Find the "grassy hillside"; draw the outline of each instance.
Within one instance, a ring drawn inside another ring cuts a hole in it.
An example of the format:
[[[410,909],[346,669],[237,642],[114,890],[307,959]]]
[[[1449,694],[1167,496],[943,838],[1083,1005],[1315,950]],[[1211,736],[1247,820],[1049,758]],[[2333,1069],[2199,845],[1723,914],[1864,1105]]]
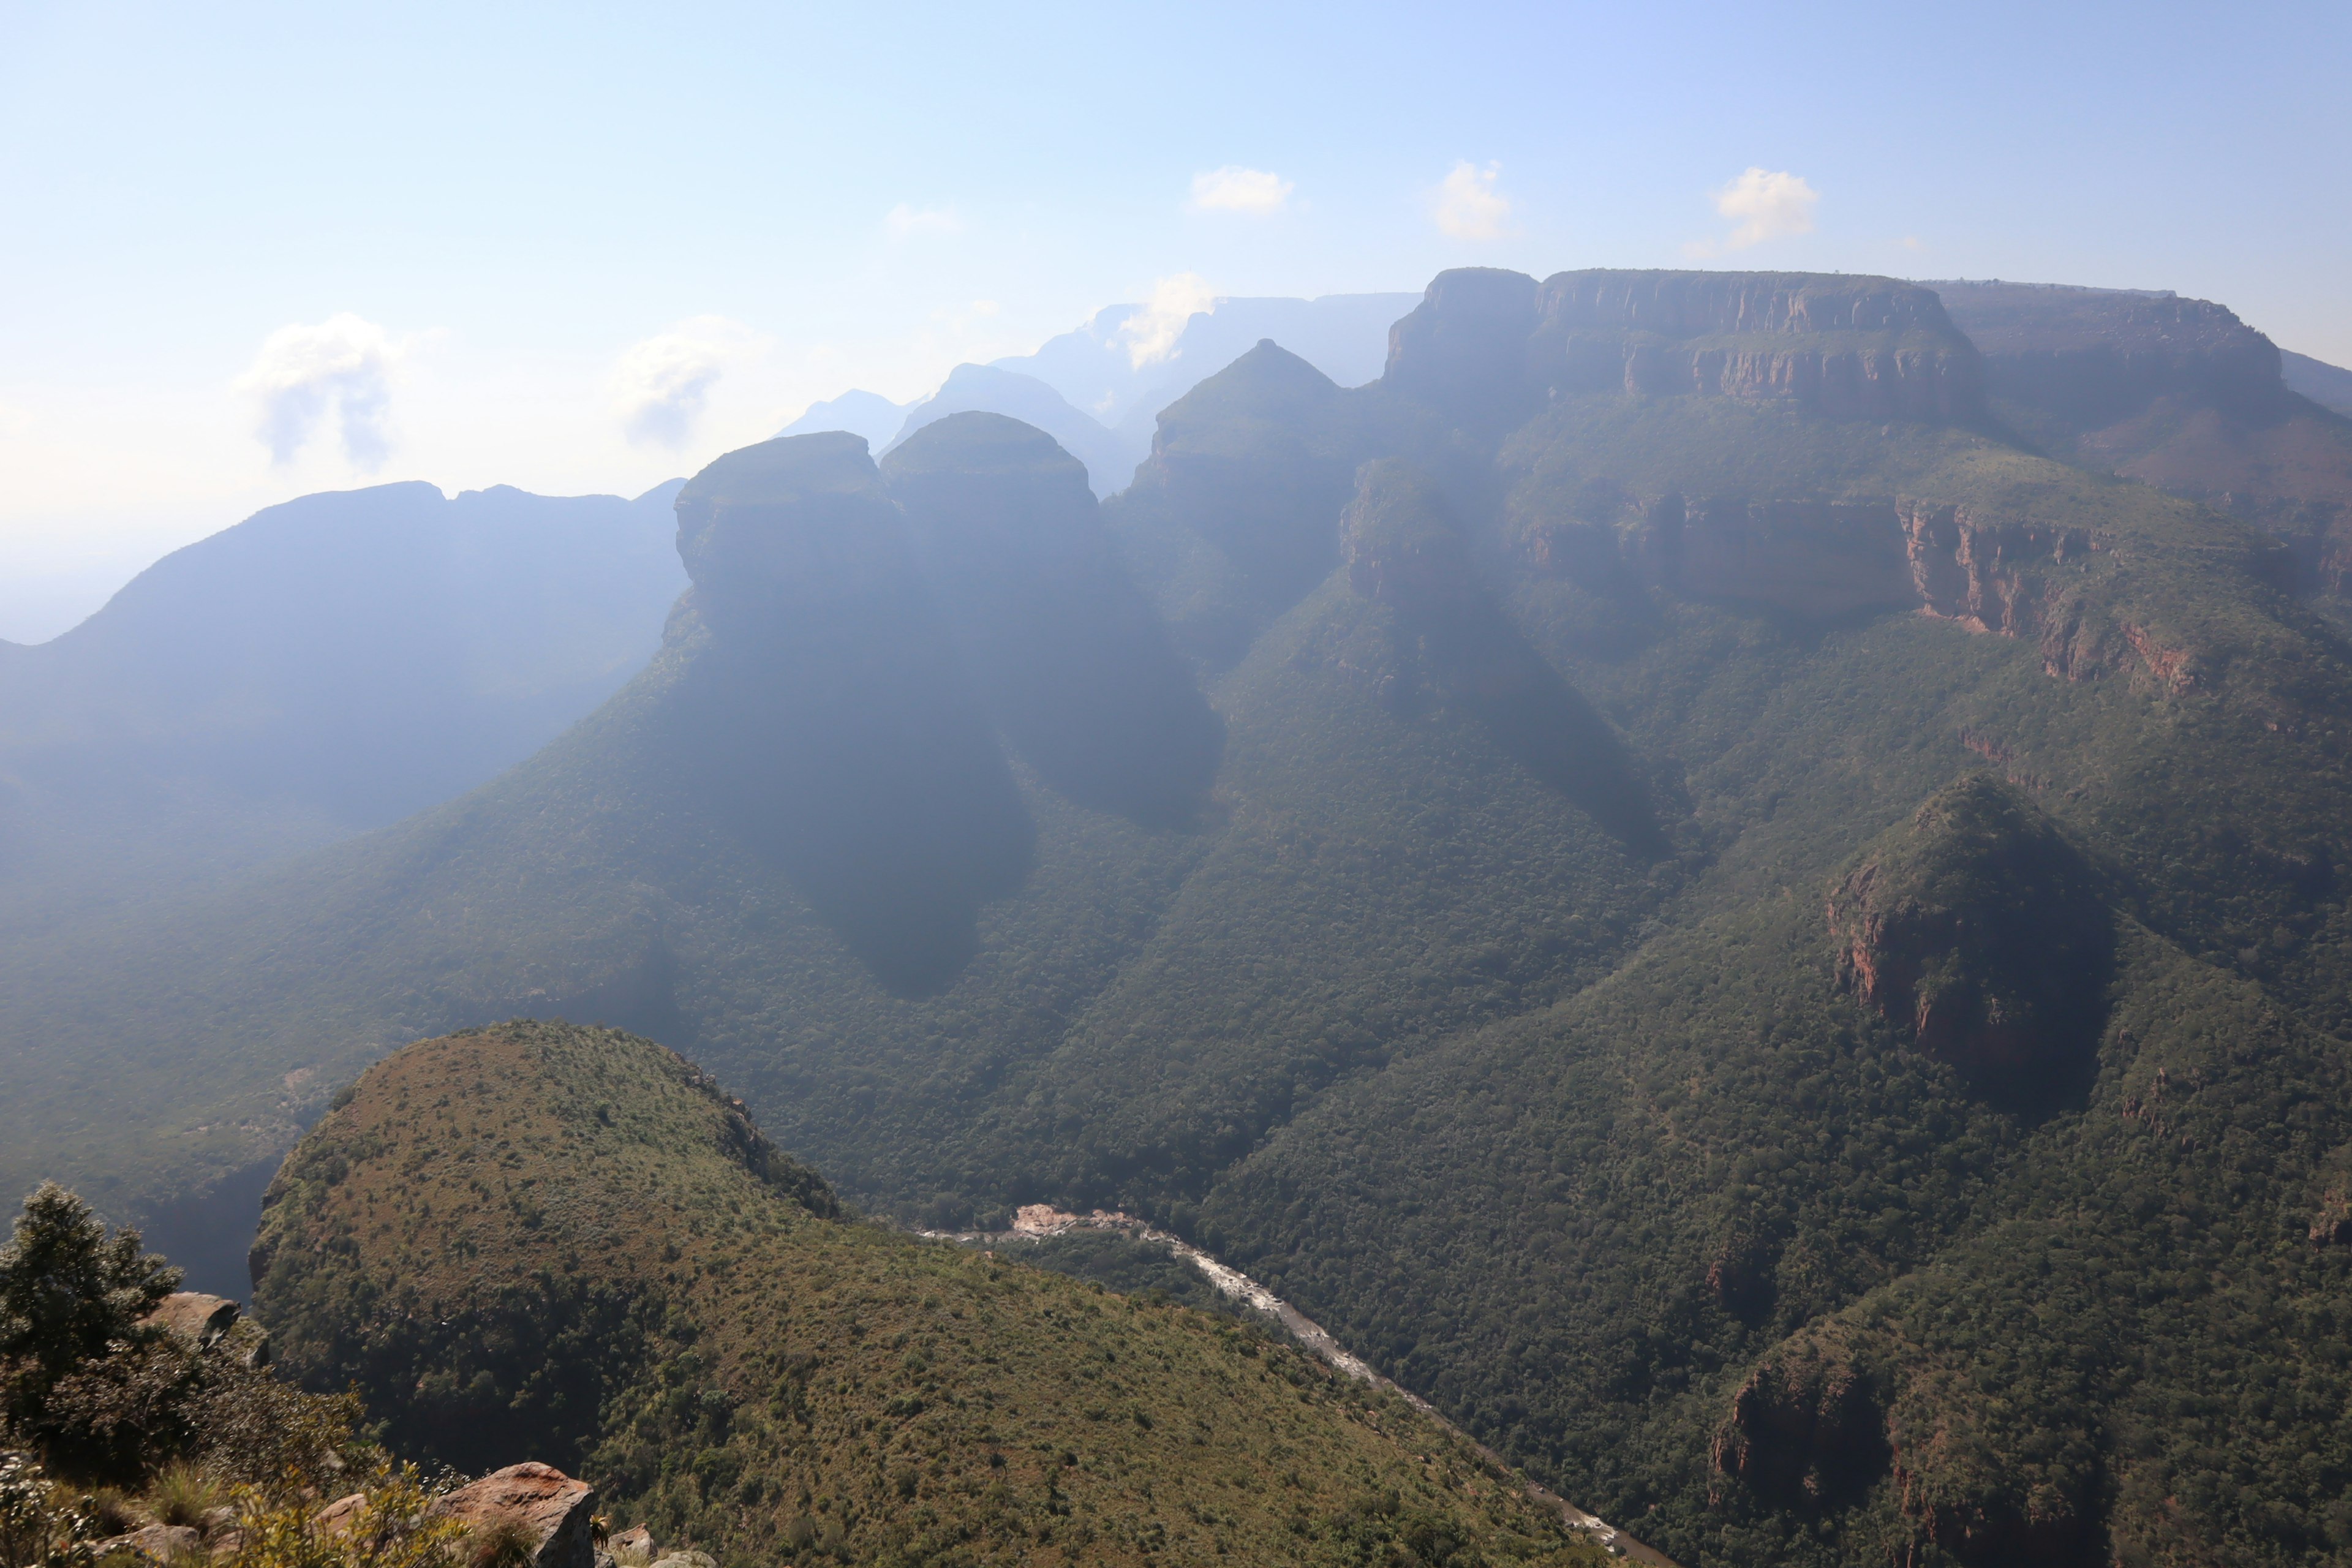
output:
[[[323,1387],[356,1381],[396,1446],[472,1467],[529,1452],[581,1469],[606,1493],[609,1510],[740,1563],[815,1552],[847,1562],[959,1562],[1560,1563],[1603,1559],[1465,1445],[1391,1396],[1369,1395],[1281,1343],[1231,1322],[847,1219],[817,1175],[776,1151],[708,1077],[661,1046],[617,1032],[520,1021],[410,1047],[370,1069],[293,1153],[268,1196],[257,1304],[289,1364]]]

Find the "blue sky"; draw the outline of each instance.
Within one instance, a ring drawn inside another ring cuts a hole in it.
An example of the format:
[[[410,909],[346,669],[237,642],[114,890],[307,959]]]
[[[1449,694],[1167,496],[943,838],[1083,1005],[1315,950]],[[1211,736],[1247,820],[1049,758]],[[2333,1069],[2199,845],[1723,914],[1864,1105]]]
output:
[[[638,489],[773,430],[808,402],[858,384],[905,399],[963,359],[1024,352],[1106,304],[1167,289],[1276,295],[1418,288],[1444,267],[1759,266],[2169,288],[2225,301],[2288,348],[2352,363],[2352,7],[2332,5],[946,6],[73,5],[0,2],[0,637],[40,635],[158,552],[294,493],[394,478],[560,491]]]

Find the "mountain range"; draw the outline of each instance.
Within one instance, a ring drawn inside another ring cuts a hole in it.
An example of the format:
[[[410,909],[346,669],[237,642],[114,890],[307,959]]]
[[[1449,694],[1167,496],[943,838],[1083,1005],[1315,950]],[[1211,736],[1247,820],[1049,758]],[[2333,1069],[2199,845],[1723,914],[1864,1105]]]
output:
[[[2352,695],[2341,563],[2352,423],[2290,387],[2277,349],[2219,306],[2161,296],[1808,274],[1444,273],[1393,327],[1379,380],[1349,387],[1269,340],[1168,404],[1131,484],[1100,500],[1085,461],[1036,426],[972,408],[919,425],[876,461],[856,434],[802,434],[728,454],[676,493],[677,548],[689,582],[651,663],[562,737],[469,794],[222,889],[194,887],[0,953],[8,1168],[68,1173],[116,1212],[144,1210],[192,1265],[233,1268],[262,1183],[340,1085],[401,1043],[524,1014],[621,1026],[707,1063],[848,1202],[909,1226],[997,1228],[1019,1204],[1125,1207],[1244,1266],[1513,1462],[1687,1563],[2352,1562],[2341,1326],[2352,1319],[2352,1128],[2346,1124]]]
[[[1049,340],[1034,353],[957,367],[936,393],[904,405],[858,389],[814,405],[779,433],[787,436],[840,430],[863,436],[878,456],[933,418],[971,409],[1005,414],[1043,428],[1086,465],[1098,497],[1124,489],[1148,452],[1159,411],[1262,340],[1275,339],[1343,386],[1360,384],[1381,374],[1389,325],[1414,303],[1412,294],[1325,295],[1316,299],[1223,298],[1176,321],[1139,303],[1107,306],[1080,328]]]

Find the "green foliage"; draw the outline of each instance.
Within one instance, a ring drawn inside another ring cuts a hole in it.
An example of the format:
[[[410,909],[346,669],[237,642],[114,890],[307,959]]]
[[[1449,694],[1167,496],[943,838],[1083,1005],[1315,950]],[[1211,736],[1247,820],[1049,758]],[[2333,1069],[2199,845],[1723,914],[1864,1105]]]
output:
[[[247,1488],[237,1493],[237,1546],[224,1560],[229,1568],[494,1568],[480,1550],[486,1544],[504,1550],[494,1567],[511,1568],[513,1542],[504,1537],[477,1543],[463,1524],[431,1512],[436,1494],[415,1467],[383,1463],[359,1478],[362,1500],[352,1514],[332,1526],[320,1523],[318,1496],[299,1489]]]
[[[37,941],[0,955],[0,1018],[26,1064],[5,1108],[5,1159],[119,1182],[116,1208],[291,1143],[341,1083],[390,1044],[520,1012],[624,1023],[694,1052],[743,1089],[777,1140],[869,1209],[948,1229],[1026,1203],[1124,1205],[1228,1252],[1484,1439],[1692,1563],[1986,1560],[2004,1553],[2341,1561],[2352,1536],[2336,1443],[2352,1141],[2338,1124],[2352,1033],[2352,662],[2252,529],[2176,497],[2070,469],[1992,430],[1822,419],[1790,400],[1564,394],[1517,430],[1465,434],[1393,390],[1343,392],[1264,349],[1176,408],[1138,487],[1108,510],[1133,572],[1211,679],[1227,740],[1215,786],[1196,821],[1151,826],[1087,807],[1015,765],[1021,810],[1036,829],[1019,887],[979,909],[960,968],[917,995],[878,981],[793,881],[709,805],[682,717],[724,629],[686,614],[663,656],[619,698],[525,770],[366,842],[196,906],[126,920],[107,946]],[[1019,1360],[970,1328],[969,1279],[814,1215],[790,1194],[710,1198],[753,1178],[704,1158],[723,1113],[551,1034],[530,1047],[569,1064],[547,1122],[436,1122],[425,1158],[341,1102],[289,1168],[261,1257],[302,1363],[418,1413],[417,1432],[532,1431],[602,1467],[659,1517],[770,1550],[954,1552],[985,1509],[1139,1552],[1151,1520],[1137,1475],[1045,1463],[1001,1442],[1013,1501],[968,1457],[1010,1427],[972,1389],[1040,1421],[1034,1442],[1157,1444],[1190,1412]],[[1559,700],[1514,707],[1442,637],[1337,571],[1359,465],[1411,460],[1459,532],[1484,624]],[[1851,906],[1936,927],[1920,977],[1970,1027],[2063,1018],[2074,1072],[2018,1096],[1842,983],[1831,904],[1874,866],[1890,900]],[[1732,1470],[1750,1423],[1838,1391],[1853,1452]],[[1337,1551],[1387,1482],[1313,1485],[1301,1513],[1188,1492]],[[1658,829],[1615,833],[1541,761],[1603,762]],[[1091,1372],[1100,1326],[1064,1282],[1025,1295]],[[781,1215],[806,1270],[750,1262],[745,1215]],[[1967,558],[1904,519],[1967,516]],[[447,1119],[471,1079],[411,1096],[417,1117]],[[1719,549],[1712,578],[1667,569],[1683,545]],[[665,1210],[663,1172],[682,1164],[709,1178]],[[614,1215],[677,1214],[649,1248]],[[550,1177],[554,1147],[595,1148],[597,1163]],[[731,1289],[780,1326],[752,1344]],[[1916,571],[1958,583],[1921,616]],[[1808,603],[1866,566],[1868,593]]]
[[[913,1561],[959,1550],[982,1562],[1052,1549],[1122,1562],[1178,1546],[1266,1562],[1365,1562],[1364,1551],[1445,1552],[1460,1562],[1571,1562],[1591,1554],[1499,1472],[1436,1425],[1244,1327],[820,1212],[764,1180],[729,1126],[740,1113],[669,1051],[616,1032],[519,1022],[408,1047],[375,1068],[305,1142],[271,1191],[259,1300],[290,1364],[330,1386],[355,1378],[376,1410],[429,1456],[476,1462],[477,1422],[491,1422],[513,1452],[572,1452],[614,1510],[732,1559],[816,1548],[849,1561]],[[517,1387],[536,1353],[494,1354],[538,1305],[572,1300],[545,1279],[593,1281],[641,1305],[629,1334],[598,1342],[606,1383],[556,1401]],[[474,1371],[454,1396],[415,1384],[445,1363]],[[449,1326],[427,1354],[415,1351],[402,1324],[423,1317]],[[1397,1510],[1369,1523],[1349,1512],[1356,1498],[1394,1493]]]
[[[16,1568],[90,1568],[96,1560],[89,1544],[99,1531],[88,1510],[58,1506],[55,1490],[39,1466],[20,1454],[0,1454],[0,1561]]]

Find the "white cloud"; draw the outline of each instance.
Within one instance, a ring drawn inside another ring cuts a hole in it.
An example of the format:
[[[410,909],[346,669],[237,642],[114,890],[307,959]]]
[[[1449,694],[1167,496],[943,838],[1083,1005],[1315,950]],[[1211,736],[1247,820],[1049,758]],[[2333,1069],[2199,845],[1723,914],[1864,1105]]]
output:
[[[1228,165],[1192,177],[1191,205],[1195,211],[1226,211],[1268,216],[1283,211],[1296,184],[1272,172]]]
[[[1465,160],[1455,164],[1438,187],[1433,213],[1434,221],[1441,231],[1456,238],[1484,240],[1503,237],[1514,211],[1512,201],[1496,189],[1501,165],[1491,162],[1482,170]]]
[[[316,324],[290,324],[266,338],[251,366],[232,386],[255,400],[259,416],[257,437],[269,447],[274,464],[288,465],[332,420],[346,458],[353,468],[365,471],[380,468],[391,451],[390,406],[394,369],[409,347],[408,338],[395,339],[380,327],[347,311]]]
[[[1811,233],[1819,195],[1803,178],[1787,172],[1770,172],[1753,166],[1711,195],[1717,212],[1737,225],[1723,243],[1730,249],[1743,249],[1768,240]]]
[[[767,341],[740,323],[718,316],[700,316],[633,345],[617,360],[609,381],[615,412],[632,442],[676,448],[683,445],[706,409],[712,387],[731,366],[759,355]]]
[[[1156,280],[1150,301],[1124,320],[1118,332],[1126,340],[1132,367],[1138,368],[1165,360],[1174,352],[1175,343],[1193,314],[1213,310],[1217,299],[1204,277],[1190,272]]]
[[[961,232],[963,225],[950,210],[943,208],[918,208],[903,202],[892,207],[885,217],[885,226],[895,237],[907,237],[923,235],[950,235]]]

